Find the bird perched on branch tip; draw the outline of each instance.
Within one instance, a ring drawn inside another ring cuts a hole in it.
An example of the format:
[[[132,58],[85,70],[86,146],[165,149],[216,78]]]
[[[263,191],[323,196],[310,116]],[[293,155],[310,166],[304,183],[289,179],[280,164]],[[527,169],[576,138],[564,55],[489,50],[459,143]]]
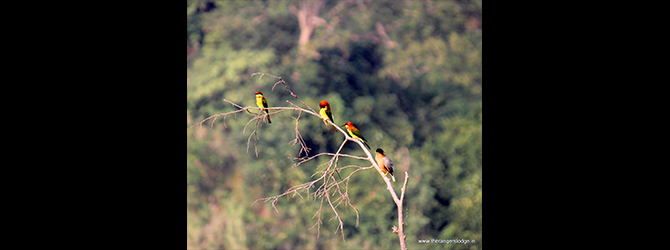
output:
[[[394,165],[390,158],[387,156],[381,148],[377,148],[375,158],[377,163],[381,169],[384,174],[384,177],[389,174],[391,175],[393,182],[395,182],[394,173]]]
[[[268,110],[264,108],[268,108],[268,103],[266,99],[263,95],[261,91],[257,91],[259,92],[256,92],[256,103],[259,108],[261,108],[261,114],[263,110],[269,115],[267,115],[267,119],[268,123],[272,123],[271,122]]]

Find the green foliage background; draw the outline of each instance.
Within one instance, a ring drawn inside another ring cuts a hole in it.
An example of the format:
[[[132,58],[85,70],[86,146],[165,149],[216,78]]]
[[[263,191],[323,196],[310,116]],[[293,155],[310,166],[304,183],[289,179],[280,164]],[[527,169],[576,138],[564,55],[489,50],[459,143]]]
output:
[[[406,170],[410,176],[405,202],[407,244],[410,249],[481,249],[482,234],[482,4],[481,0],[445,1],[368,1],[324,1],[318,16],[327,22],[315,28],[303,53],[297,45],[301,30],[298,19],[289,6],[300,7],[301,1],[233,1],[187,0],[187,128],[213,114],[236,110],[224,98],[244,106],[255,106],[254,92],[261,90],[271,106],[290,106],[285,100],[295,101],[281,85],[271,91],[274,78],[249,78],[253,72],[264,72],[283,77],[293,92],[318,111],[318,101],[329,100],[337,125],[350,121],[360,129],[373,149],[382,147],[395,163],[397,181],[394,186],[399,193]],[[390,230],[397,221],[396,207],[378,174],[371,170],[357,172],[350,183],[351,201],[360,210],[360,224],[355,228],[356,216],[353,210],[340,207],[346,241],[334,233],[338,220],[328,221],[334,214],[325,207],[319,239],[312,217],[320,205],[311,197],[282,199],[277,203],[278,213],[267,203],[252,204],[256,199],[280,194],[290,187],[308,181],[318,165],[329,160],[325,156],[290,170],[293,157],[297,157],[300,146],[288,144],[294,139],[295,113],[286,111],[272,117],[273,124],[263,124],[259,131],[259,157],[255,156],[252,145],[247,153],[246,144],[250,130],[242,133],[244,125],[252,116],[245,113],[227,117],[224,129],[222,116],[210,129],[210,122],[187,131],[187,248],[258,249],[278,248],[283,249],[395,249],[399,247],[397,235]],[[325,128],[321,120],[311,116],[302,116],[299,128],[312,154],[336,151],[344,136]],[[475,239],[476,244],[419,244],[418,239]],[[355,143],[347,143],[343,153],[365,156]],[[377,30],[379,22],[394,45],[387,46]],[[339,165],[355,164],[368,167],[368,162],[344,158]]]

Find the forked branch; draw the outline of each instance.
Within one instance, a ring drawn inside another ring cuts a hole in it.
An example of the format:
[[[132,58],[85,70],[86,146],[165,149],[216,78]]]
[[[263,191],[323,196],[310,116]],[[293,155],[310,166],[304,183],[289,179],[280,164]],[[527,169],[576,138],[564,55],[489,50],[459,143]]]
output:
[[[226,116],[233,114],[237,119],[237,114],[244,111],[255,116],[248,121],[243,130],[245,132],[248,125],[255,120],[255,127],[247,141],[247,153],[252,137],[254,138],[254,149],[258,158],[258,127],[262,125],[265,117],[272,114],[276,114],[287,110],[298,111],[297,117],[292,117],[295,121],[295,128],[296,138],[290,143],[294,145],[300,143],[301,149],[291,168],[297,167],[320,156],[332,156],[328,162],[318,165],[315,172],[311,177],[318,176],[314,180],[291,187],[283,193],[278,195],[255,200],[252,205],[259,201],[270,202],[277,213],[276,202],[282,197],[286,196],[303,198],[302,191],[309,201],[310,194],[315,199],[321,199],[319,208],[311,219],[317,218],[316,222],[310,229],[317,227],[317,238],[320,238],[320,227],[323,223],[321,219],[323,210],[324,200],[335,214],[330,220],[337,219],[338,225],[334,233],[341,232],[344,241],[344,224],[337,210],[338,206],[350,207],[357,213],[356,228],[359,223],[359,211],[351,202],[349,195],[349,182],[354,174],[363,170],[375,168],[384,181],[398,209],[398,227],[393,226],[393,232],[398,234],[400,242],[401,249],[406,249],[404,230],[403,211],[403,203],[409,175],[405,171],[405,179],[400,198],[396,194],[389,178],[383,175],[381,169],[377,164],[371,153],[361,141],[350,137],[346,131],[329,120],[324,120],[335,128],[345,137],[336,153],[323,152],[309,157],[309,150],[299,130],[298,125],[304,114],[313,115],[323,120],[317,112],[295,95],[288,87],[285,81],[280,77],[264,73],[253,73],[251,77],[260,74],[259,81],[264,76],[269,76],[279,80],[273,85],[272,90],[281,83],[290,94],[302,104],[305,108],[296,105],[287,100],[292,107],[273,107],[265,108],[270,112],[265,114],[261,112],[257,113],[249,111],[256,109],[263,112],[263,109],[256,107],[244,107],[225,99],[223,100],[238,108],[237,110],[213,115],[191,126],[187,130],[199,125],[202,130],[202,124],[212,118],[210,128],[219,116],[223,116],[224,127],[226,127]],[[365,154],[365,157],[340,153],[348,141],[356,142]],[[356,165],[338,166],[340,156],[367,161],[372,165],[365,167]],[[349,173],[345,178],[341,178],[340,171],[349,168],[355,168],[355,170]],[[314,192],[310,192],[311,188],[316,188]],[[335,177],[335,173],[339,178],[339,182]],[[300,157],[304,151],[305,156]],[[321,170],[317,169],[327,166]]]

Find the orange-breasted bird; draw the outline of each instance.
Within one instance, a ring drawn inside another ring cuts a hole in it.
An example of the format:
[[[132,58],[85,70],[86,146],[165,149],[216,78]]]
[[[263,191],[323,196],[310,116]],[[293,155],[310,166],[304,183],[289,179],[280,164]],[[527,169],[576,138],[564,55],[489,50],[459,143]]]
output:
[[[261,91],[257,91],[259,92],[256,92],[256,103],[259,108],[261,108],[261,113],[264,109],[267,115],[268,113],[267,118],[268,123],[272,123],[271,122],[268,110],[262,108],[268,108],[268,103],[266,99],[263,95]]]
[[[368,149],[371,149],[367,143],[367,142],[359,130],[355,127],[353,125],[351,122],[347,122],[342,126],[345,126],[347,130],[350,135],[351,136],[356,139],[360,139],[365,145]]]
[[[324,119],[323,121],[327,128],[328,124],[326,121],[328,119],[332,122],[334,123],[333,117],[332,115],[331,108],[329,104],[326,100],[322,100],[319,104],[320,108],[321,108],[319,112],[320,116]],[[333,128],[336,133],[337,131],[337,130],[333,124]]]
[[[391,174],[391,175],[393,182],[395,182],[394,173],[394,165],[390,158],[386,156],[384,152],[381,148],[377,148],[375,158],[377,163],[381,169],[384,174],[384,178],[386,175]]]

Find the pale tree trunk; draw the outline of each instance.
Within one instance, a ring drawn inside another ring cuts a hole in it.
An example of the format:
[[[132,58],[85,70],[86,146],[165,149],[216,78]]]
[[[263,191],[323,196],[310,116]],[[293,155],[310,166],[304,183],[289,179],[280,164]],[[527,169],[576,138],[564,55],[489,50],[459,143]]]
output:
[[[305,47],[309,41],[315,27],[326,24],[326,21],[318,16],[320,10],[324,5],[323,1],[302,1],[299,5],[299,9],[292,5],[289,6],[289,10],[298,18],[300,30],[300,34],[298,43],[300,51],[306,54],[310,54]],[[318,57],[318,53],[314,51],[311,54]]]

